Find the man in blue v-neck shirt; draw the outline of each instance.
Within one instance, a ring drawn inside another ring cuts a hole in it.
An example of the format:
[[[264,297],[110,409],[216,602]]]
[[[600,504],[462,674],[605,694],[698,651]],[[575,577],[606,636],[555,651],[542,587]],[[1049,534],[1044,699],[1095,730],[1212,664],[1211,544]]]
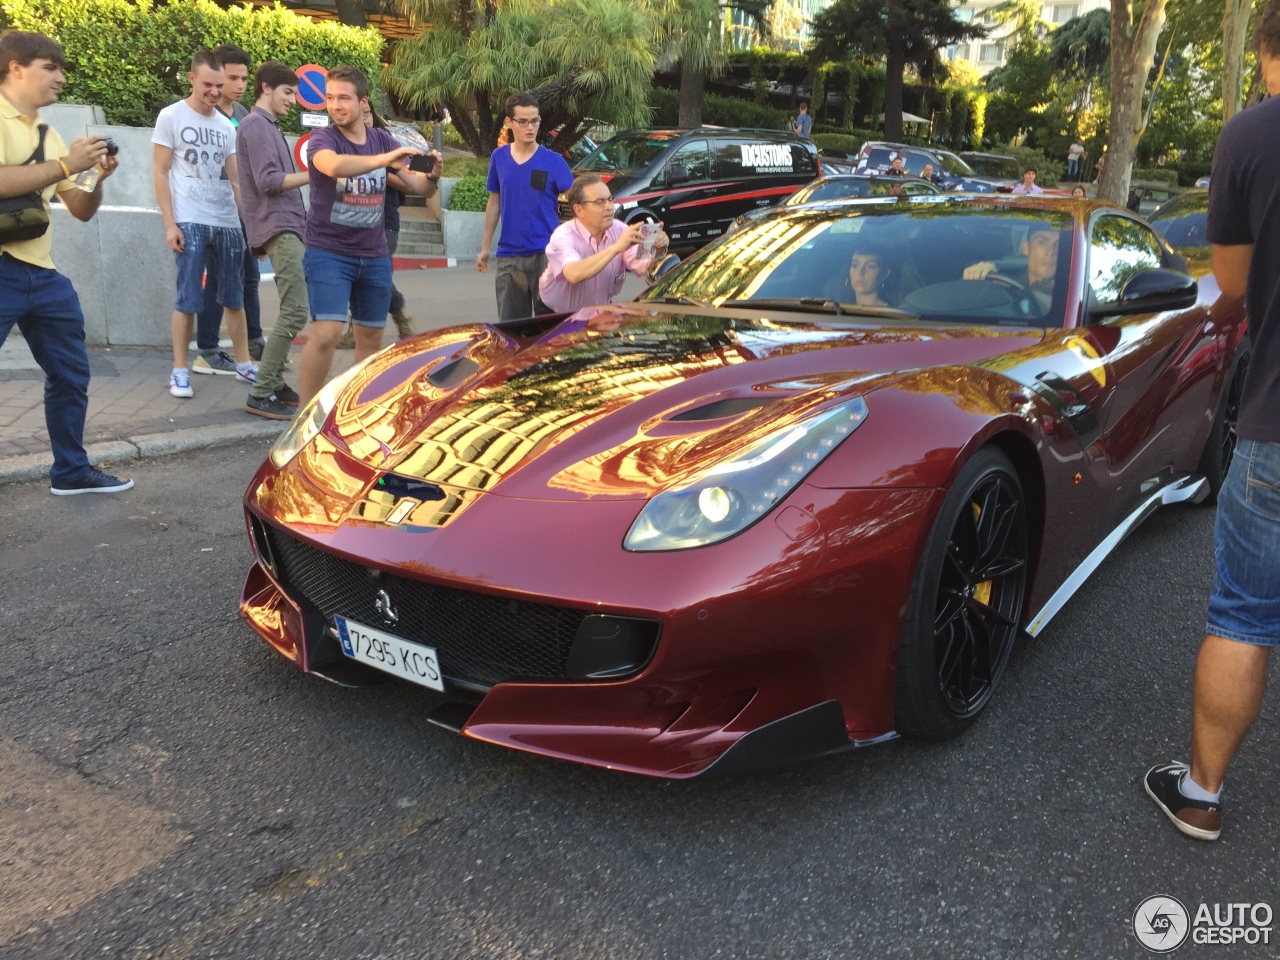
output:
[[[541,120],[537,100],[528,92],[513,95],[506,100],[504,125],[512,141],[494,151],[490,161],[487,184],[489,192],[481,250],[475,263],[478,272],[489,272],[489,251],[500,217],[502,228],[496,254],[495,290],[500,321],[551,312],[538,296],[538,282],[547,265],[545,251],[552,233],[559,225],[558,195],[571,187],[574,179],[564,157],[536,143]]]

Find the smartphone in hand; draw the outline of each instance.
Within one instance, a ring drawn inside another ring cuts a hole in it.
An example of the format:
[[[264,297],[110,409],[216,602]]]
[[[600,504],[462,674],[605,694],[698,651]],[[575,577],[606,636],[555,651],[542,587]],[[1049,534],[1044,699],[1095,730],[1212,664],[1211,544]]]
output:
[[[430,154],[410,155],[408,167],[410,171],[427,174],[435,173],[436,167],[436,158]]]

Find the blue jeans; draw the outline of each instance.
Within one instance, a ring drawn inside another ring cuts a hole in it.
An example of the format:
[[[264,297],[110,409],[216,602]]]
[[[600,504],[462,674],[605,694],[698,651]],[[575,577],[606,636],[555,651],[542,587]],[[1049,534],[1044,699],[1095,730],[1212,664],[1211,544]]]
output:
[[[373,327],[385,327],[392,297],[392,269],[390,256],[360,257],[346,256],[319,249],[306,249],[303,261],[311,313],[313,320],[346,322],[349,306],[352,322],[359,325]]]
[[[1233,641],[1268,646],[1280,646],[1280,581],[1277,577],[1277,559],[1280,555],[1280,444],[1241,439],[1236,447],[1226,479],[1219,493],[1215,529],[1215,578],[1208,608],[1207,632]]]
[[[78,297],[69,279],[52,269],[36,267],[3,253],[0,257],[0,345],[4,342],[13,326],[17,325],[46,377],[44,401],[46,424],[55,461],[49,475],[54,486],[76,484],[89,474],[90,464],[83,445],[83,434],[88,402],[87,398],[90,370],[85,344],[84,320]]]
[[[246,254],[244,235],[241,228],[217,227],[197,223],[179,222],[178,226],[184,237],[184,250],[175,255],[177,270],[177,294],[175,308],[180,313],[196,314],[203,308],[204,298],[201,283],[206,271],[219,282],[220,292],[217,297],[227,309],[243,309],[243,259]]]
[[[1079,160],[1075,158],[1070,158],[1067,163],[1067,173],[1066,180],[1073,181],[1077,180],[1079,169]]]
[[[216,271],[207,271],[203,295],[203,305],[197,315],[196,335],[198,350],[211,351],[218,349],[220,327],[224,310],[218,301],[218,277]],[[246,315],[249,342],[262,339],[259,287],[261,277],[259,262],[246,245],[243,261],[243,305]]]

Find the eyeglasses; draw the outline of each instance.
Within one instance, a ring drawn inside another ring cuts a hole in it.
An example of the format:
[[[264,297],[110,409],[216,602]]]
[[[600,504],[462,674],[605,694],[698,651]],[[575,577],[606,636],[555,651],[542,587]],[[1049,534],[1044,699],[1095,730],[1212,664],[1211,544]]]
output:
[[[581,205],[589,206],[593,206],[598,209],[611,208],[615,206],[615,201],[611,198],[596,198],[598,199],[585,200],[581,201]]]
[[[512,123],[523,128],[527,128],[539,126],[541,122],[541,117],[529,119],[521,118],[510,118]]]

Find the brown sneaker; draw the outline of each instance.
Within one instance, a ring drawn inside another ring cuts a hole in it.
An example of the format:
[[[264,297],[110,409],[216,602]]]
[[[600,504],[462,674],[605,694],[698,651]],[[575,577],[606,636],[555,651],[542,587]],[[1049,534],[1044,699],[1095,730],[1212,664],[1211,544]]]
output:
[[[1181,793],[1180,786],[1184,776],[1189,776],[1189,767],[1181,761],[1156,766],[1150,769],[1144,778],[1144,790],[1181,833],[1196,839],[1210,841],[1218,839],[1221,832],[1221,804],[1190,799]]]
[[[354,349],[355,345],[352,327],[349,323],[337,344],[337,349]]]
[[[398,331],[398,339],[403,339],[417,334],[414,318],[407,314],[403,308],[390,310],[390,315],[394,322]]]

